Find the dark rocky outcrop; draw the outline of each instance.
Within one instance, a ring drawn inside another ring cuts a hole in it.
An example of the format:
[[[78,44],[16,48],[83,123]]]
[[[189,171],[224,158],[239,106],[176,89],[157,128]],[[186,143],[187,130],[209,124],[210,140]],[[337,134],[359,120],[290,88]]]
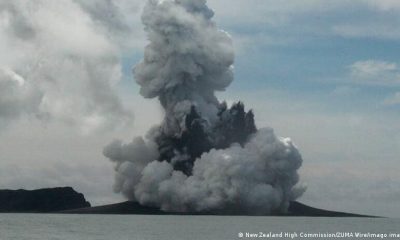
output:
[[[186,114],[184,126],[178,134],[164,133],[161,128],[159,134],[155,139],[158,146],[160,155],[158,161],[166,161],[170,163],[174,166],[174,170],[180,171],[188,176],[192,175],[194,163],[202,154],[208,152],[212,149],[225,149],[229,147],[235,142],[243,146],[248,140],[251,135],[257,132],[257,128],[255,124],[254,115],[251,110],[246,112],[244,104],[240,102],[233,104],[231,108],[228,108],[227,104],[224,102],[219,105],[218,118],[214,126],[210,126],[207,120],[202,117],[201,114],[195,106],[192,106],[190,112]],[[176,160],[178,156],[179,161]]]
[[[299,202],[293,201],[295,202],[291,202],[288,211],[288,215],[291,216],[295,216],[316,217],[373,217],[375,216],[370,216],[351,213],[339,212],[320,209],[308,206]]]
[[[167,213],[155,208],[142,206],[135,202],[130,202],[125,202],[114,204],[95,207],[72,210],[65,211],[62,213],[79,214],[126,214],[149,215],[243,215],[241,214],[236,214],[220,212],[196,213]],[[361,215],[349,213],[337,212],[324,210],[311,207],[298,202],[291,202],[288,213],[283,215],[274,215],[277,216],[290,216],[295,217],[299,216],[312,217],[371,217],[369,216]]]
[[[90,207],[90,203],[86,201],[84,195],[75,191],[72,187],[64,187],[62,188],[55,188],[32,190],[0,190],[0,212],[7,213],[45,213],[61,211],[71,209]]]
[[[125,214],[148,215],[243,215],[224,211],[196,213],[172,213],[162,211],[156,208],[143,206],[135,202],[130,201],[102,206],[92,207],[88,201],[86,201],[84,195],[77,192],[71,187],[64,187],[62,188],[55,188],[32,190],[0,190],[0,213],[58,213],[81,214]],[[298,202],[291,202],[287,214],[274,216],[296,216],[319,217],[372,217],[370,216],[324,210],[311,207]]]

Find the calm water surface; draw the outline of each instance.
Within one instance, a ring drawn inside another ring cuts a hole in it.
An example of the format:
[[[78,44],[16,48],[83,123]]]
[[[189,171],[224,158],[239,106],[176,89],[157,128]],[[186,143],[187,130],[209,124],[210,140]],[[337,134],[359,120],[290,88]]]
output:
[[[199,216],[143,216],[131,215],[127,216],[115,215],[56,215],[34,214],[0,214],[0,240],[7,240],[78,240],[82,239],[89,240],[93,239],[108,240],[149,240],[162,239],[185,240],[208,240],[267,239],[291,239],[289,238],[269,238],[264,236],[256,237],[246,237],[246,233],[250,234],[290,232],[299,234],[296,239],[300,239],[300,233],[333,233],[340,232],[383,233],[400,233],[400,219],[333,218],[321,218],[261,217],[221,217]],[[366,239],[364,238],[350,237],[344,239]],[[239,233],[243,233],[243,238],[239,237]],[[400,239],[400,238],[386,238],[390,239]]]

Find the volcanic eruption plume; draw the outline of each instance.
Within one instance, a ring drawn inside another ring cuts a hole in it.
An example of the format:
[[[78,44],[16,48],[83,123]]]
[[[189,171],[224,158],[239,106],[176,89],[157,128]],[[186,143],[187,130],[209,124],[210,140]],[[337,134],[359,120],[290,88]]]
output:
[[[141,88],[140,93],[144,98],[158,98],[165,111],[165,116],[161,124],[152,128],[145,137],[138,137],[128,144],[124,144],[120,141],[115,141],[104,148],[104,155],[116,164],[116,180],[114,190],[143,205],[157,207],[164,211],[179,212],[221,212],[259,214],[286,212],[289,202],[302,195],[303,189],[295,187],[299,180],[297,171],[302,163],[302,158],[290,139],[277,137],[271,128],[257,129],[252,111],[247,112],[241,102],[234,104],[229,108],[225,102],[219,102],[215,95],[215,91],[224,91],[233,80],[234,53],[231,39],[227,33],[218,29],[212,19],[214,13],[206,4],[206,0],[148,0],[143,12],[142,19],[149,41],[144,54],[144,58],[134,69],[134,76]]]

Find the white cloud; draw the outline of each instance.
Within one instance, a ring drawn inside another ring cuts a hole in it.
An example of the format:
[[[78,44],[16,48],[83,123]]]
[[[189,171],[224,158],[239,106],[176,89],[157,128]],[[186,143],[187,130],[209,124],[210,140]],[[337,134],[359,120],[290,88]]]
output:
[[[145,38],[142,24],[140,20],[140,15],[145,2],[144,0],[120,0],[116,1],[108,0],[73,0],[81,6],[84,11],[88,13],[96,26],[98,28],[105,32],[108,37],[114,42],[123,47],[124,51],[132,49],[142,51],[145,44]],[[126,52],[122,52],[122,54],[126,54]]]
[[[338,36],[346,38],[363,38],[383,40],[400,40],[400,31],[398,27],[400,8],[399,1],[395,0],[340,0],[336,1],[308,0],[299,0],[295,1],[285,0],[280,1],[268,0],[251,0],[247,1],[235,0],[230,1],[226,0],[209,0],[209,4],[216,12],[216,17],[218,24],[228,28],[241,38],[249,40],[251,38],[259,39],[261,37],[270,39],[263,44],[266,45],[272,44],[272,45],[285,43],[292,44],[300,40],[315,39],[315,37],[333,37]]]
[[[0,83],[2,87],[0,98],[0,121],[9,122],[15,118],[25,114],[38,116],[43,119],[53,119],[78,126],[85,132],[107,128],[115,125],[128,124],[131,120],[131,113],[125,109],[116,93],[115,86],[121,79],[121,53],[126,48],[134,49],[135,44],[122,43],[122,36],[131,37],[132,32],[130,28],[119,30],[116,34],[114,25],[108,27],[103,27],[89,10],[73,1],[20,1],[0,2],[0,50],[2,54],[0,58]],[[120,13],[116,9],[114,14]]]
[[[400,105],[400,92],[399,92],[395,93],[395,94],[391,96],[386,98],[383,103],[385,105],[391,106],[396,105]]]
[[[39,92],[32,86],[28,83],[19,75],[13,71],[9,69],[5,68],[0,68],[0,120],[7,121],[19,116],[23,112],[34,112],[36,107],[40,102],[41,97],[42,99],[42,94]]]
[[[359,92],[359,89],[354,87],[348,86],[339,86],[335,88],[331,93],[332,96],[350,96],[355,94]]]
[[[354,76],[365,77],[374,76],[378,76],[383,73],[390,72],[397,70],[397,65],[394,63],[376,60],[368,60],[366,61],[362,61],[356,62],[351,66],[352,70],[352,74],[356,75]]]
[[[294,20],[300,16],[310,14],[318,14],[330,12],[340,9],[342,9],[350,4],[351,5],[353,1],[345,0],[328,2],[319,0],[299,0],[295,1],[287,0],[278,1],[272,0],[251,0],[247,1],[235,0],[209,0],[209,5],[215,10],[218,21],[224,24],[240,26],[249,25],[259,27],[261,23],[264,27],[271,26],[279,27],[286,24],[295,23]]]
[[[358,61],[352,64],[348,67],[350,71],[349,76],[353,84],[376,86],[382,86],[388,88],[400,88],[400,69],[397,63],[378,60],[364,60],[362,61]],[[378,103],[379,107],[399,105],[400,103],[400,92],[398,92],[393,95],[389,96],[382,100],[377,100],[381,103]],[[347,89],[341,89],[337,88],[333,93],[340,93],[347,92]],[[354,86],[349,88],[354,89]]]
[[[382,22],[362,23],[345,24],[339,25],[334,25],[332,28],[332,32],[337,35],[344,37],[353,38],[368,38],[379,39],[400,40],[400,32],[397,27],[397,25],[388,24],[388,21],[380,21]]]
[[[316,0],[301,0],[295,1],[285,0],[281,1],[267,0],[251,0],[247,1],[235,0],[230,1],[226,0],[208,0],[209,4],[215,11],[215,18],[218,24],[224,26],[224,28],[234,35],[234,40],[236,47],[239,51],[244,51],[261,46],[270,45],[274,46],[279,45],[287,45],[299,42],[298,33],[302,30],[304,37],[310,37],[304,34],[306,31],[309,35],[322,34],[326,35],[329,31],[327,27],[321,25],[328,24],[323,21],[308,21],[306,17],[312,15],[319,16],[328,12],[334,11],[344,5],[344,2],[337,1],[333,2],[329,2]]]
[[[392,62],[388,62],[379,60],[364,60],[362,61],[358,61],[349,66],[351,78],[357,83],[362,84],[368,84],[388,86],[395,86],[400,84],[400,70],[397,64]]]
[[[395,11],[400,10],[400,2],[397,0],[367,0],[366,2],[368,3],[371,8],[376,9],[378,8],[379,10],[384,11]]]
[[[355,10],[360,14],[351,16],[345,21],[341,21],[333,22],[331,29],[334,34],[344,37],[351,38],[362,38],[386,40],[400,40],[400,31],[398,27],[400,8],[400,2],[396,0],[361,0],[359,1],[353,1],[355,4]]]

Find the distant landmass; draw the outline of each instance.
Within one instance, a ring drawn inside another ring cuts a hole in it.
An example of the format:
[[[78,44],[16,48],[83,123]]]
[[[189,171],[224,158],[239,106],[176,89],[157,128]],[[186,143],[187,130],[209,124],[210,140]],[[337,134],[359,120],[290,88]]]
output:
[[[213,212],[195,213],[175,213],[165,212],[155,208],[143,206],[135,202],[127,201],[125,202],[101,206],[87,208],[70,210],[65,211],[62,213],[77,214],[126,214],[149,215],[222,215],[244,215],[242,214],[236,214],[231,212],[217,211]],[[330,211],[314,208],[298,202],[291,202],[287,214],[275,215],[273,216],[296,216],[319,217],[373,217],[369,216],[349,213]]]
[[[33,190],[0,190],[0,213],[52,213],[75,214],[125,214],[148,215],[219,215],[224,216],[244,215],[230,211],[214,211],[198,213],[184,213],[164,212],[157,208],[151,207],[143,206],[138,203],[130,201],[102,206],[91,207],[90,203],[86,200],[83,194],[75,191],[72,187],[62,187],[58,188],[52,188]],[[308,206],[299,202],[290,202],[288,213],[284,214],[276,214],[273,216],[296,216],[319,217],[373,217],[370,216],[319,209]]]
[[[5,213],[49,213],[80,208],[86,208],[91,206],[82,193],[78,193],[72,187],[61,187],[59,188],[52,188],[33,190],[0,190],[0,212]]]

